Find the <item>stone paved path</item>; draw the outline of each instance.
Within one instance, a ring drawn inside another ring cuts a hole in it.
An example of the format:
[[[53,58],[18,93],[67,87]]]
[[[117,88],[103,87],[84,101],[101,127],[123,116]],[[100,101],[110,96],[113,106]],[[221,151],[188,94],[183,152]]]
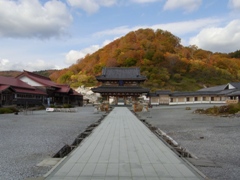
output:
[[[198,180],[203,179],[196,171],[189,166],[172,151],[160,140],[134,115],[125,107],[115,107],[110,113],[92,133],[92,134],[85,139],[78,148],[77,148],[58,166],[48,175],[47,180],[130,180]]]

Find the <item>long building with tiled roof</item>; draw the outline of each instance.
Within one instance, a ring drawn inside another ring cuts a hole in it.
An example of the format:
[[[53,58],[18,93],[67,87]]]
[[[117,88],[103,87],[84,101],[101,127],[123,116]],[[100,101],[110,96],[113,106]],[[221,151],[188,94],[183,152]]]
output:
[[[230,82],[230,83],[222,85],[205,88],[201,89],[197,91],[189,92],[176,92],[166,91],[162,94],[161,91],[157,91],[154,93],[149,94],[150,100],[149,104],[156,105],[167,104],[171,105],[184,104],[188,104],[209,103],[213,104],[220,103],[222,104],[227,103],[238,103],[240,100],[240,82]],[[162,101],[164,97],[165,101]]]
[[[83,105],[83,96],[72,89],[69,85],[63,84],[58,84],[52,81],[51,80],[50,78],[24,70],[21,74],[16,77],[18,79],[25,82],[38,89],[43,91],[47,94],[47,98],[44,100],[44,104],[49,104],[47,105],[54,104],[72,104]]]
[[[24,71],[15,78],[11,77],[6,77],[0,76],[0,105],[10,105],[14,104],[19,105],[38,105],[42,104],[50,106],[52,104],[60,104],[58,105],[66,104],[83,105],[83,96],[75,91],[69,85],[63,84],[58,84],[50,80],[50,78],[43,76],[28,71]]]
[[[10,105],[14,104],[21,105],[27,105],[38,104],[38,105],[42,104],[42,100],[48,95],[46,93],[33,87],[26,83],[18,79],[12,77],[8,77],[0,76],[0,105]]]

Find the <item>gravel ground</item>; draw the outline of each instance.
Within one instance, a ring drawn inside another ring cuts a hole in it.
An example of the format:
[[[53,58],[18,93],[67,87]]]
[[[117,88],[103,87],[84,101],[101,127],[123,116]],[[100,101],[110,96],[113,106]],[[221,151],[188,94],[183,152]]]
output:
[[[0,115],[0,180],[23,180],[29,177],[37,177],[46,174],[52,167],[37,167],[36,164],[58,152],[65,144],[71,144],[75,138],[91,124],[99,120],[102,115],[101,113],[95,114],[93,107],[80,107],[76,113],[68,113],[58,112],[48,113],[45,111],[36,111],[32,114],[26,115],[21,114],[17,115],[12,114]],[[183,147],[188,149],[189,151],[200,159],[209,159],[221,167],[196,167],[202,172],[211,179],[218,180],[235,180],[240,178],[240,145],[239,141],[240,137],[240,118],[219,117],[196,114],[192,113],[196,108],[205,108],[214,105],[191,105],[185,106],[160,106],[151,108],[149,112],[144,112],[138,113],[140,117],[147,119],[148,122],[164,131],[175,140]],[[191,110],[186,110],[186,107],[191,107]]]
[[[161,106],[150,108],[150,112],[142,112],[137,114],[141,117],[145,119],[152,125],[157,127],[169,135],[183,147],[185,148],[199,159],[206,159],[215,162],[219,167],[196,167],[210,179],[219,180],[235,180],[239,179],[240,175],[240,117],[219,117],[193,113],[194,110],[198,108],[206,108],[214,105],[189,105],[185,106],[181,106]],[[190,107],[192,110],[186,110],[186,107]]]
[[[52,167],[37,167],[36,164],[49,157],[51,157],[61,149],[66,144],[72,144],[75,138],[91,124],[99,120],[103,114],[100,113],[96,114],[93,107],[79,107],[77,112],[70,113],[68,112],[57,112],[35,111],[31,114],[26,115],[22,114],[17,115],[9,114],[0,115],[0,180],[22,180],[31,177],[37,177],[46,174]]]

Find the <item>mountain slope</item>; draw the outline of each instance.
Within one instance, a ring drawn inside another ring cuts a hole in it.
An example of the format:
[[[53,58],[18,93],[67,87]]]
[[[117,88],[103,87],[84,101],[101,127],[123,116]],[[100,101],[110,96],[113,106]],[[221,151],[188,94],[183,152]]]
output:
[[[138,29],[140,30],[130,32],[125,36],[118,39],[112,42],[103,48],[90,55],[87,55],[84,59],[79,59],[77,63],[65,69],[52,73],[50,78],[59,83],[68,83],[73,87],[77,87],[82,85],[89,86],[93,86],[97,85],[95,78],[95,76],[101,74],[102,67],[140,67],[142,74],[147,76],[148,80],[144,83],[144,87],[148,87],[152,90],[161,89],[166,89],[186,91],[196,90],[205,86],[210,86],[228,83],[231,81],[239,81],[240,77],[240,66],[239,51],[230,54],[216,53],[199,49],[195,46],[184,47],[180,43],[180,39],[169,32],[165,31],[159,29],[155,31],[151,29]]]
[[[0,76],[13,77],[15,77],[21,74],[23,72],[21,71],[16,71],[10,70],[8,71],[0,71]],[[36,71],[32,72],[43,76],[44,76],[48,77],[57,70],[42,70],[40,71]]]

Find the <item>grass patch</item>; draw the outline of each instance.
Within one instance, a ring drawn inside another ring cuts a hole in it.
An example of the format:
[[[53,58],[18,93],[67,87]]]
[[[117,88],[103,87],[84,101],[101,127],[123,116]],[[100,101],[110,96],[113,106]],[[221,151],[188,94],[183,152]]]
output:
[[[74,106],[70,104],[64,104],[62,105],[52,105],[49,107],[54,108],[73,108]]]
[[[3,107],[1,108],[0,109],[0,114],[8,114],[18,112],[18,110],[14,107]]]

